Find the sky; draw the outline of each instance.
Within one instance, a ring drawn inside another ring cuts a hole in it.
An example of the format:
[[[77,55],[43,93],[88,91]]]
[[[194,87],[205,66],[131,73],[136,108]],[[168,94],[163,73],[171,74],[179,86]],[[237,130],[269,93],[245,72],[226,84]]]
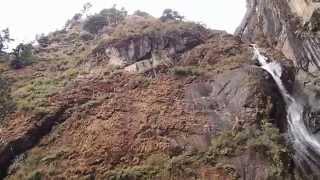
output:
[[[245,0],[199,0],[197,1],[191,0],[112,0],[1,0],[0,13],[0,29],[9,28],[12,38],[15,39],[15,44],[22,42],[26,43],[34,40],[36,35],[42,33],[46,34],[62,28],[67,20],[71,18],[76,13],[80,11],[85,3],[89,2],[93,4],[90,13],[92,14],[99,11],[104,8],[110,8],[114,3],[119,8],[123,7],[131,13],[138,9],[147,12],[156,17],[160,17],[164,9],[169,8],[176,10],[188,20],[204,23],[211,29],[216,29],[225,30],[230,33],[233,33],[235,29],[240,23],[244,15],[246,8]]]

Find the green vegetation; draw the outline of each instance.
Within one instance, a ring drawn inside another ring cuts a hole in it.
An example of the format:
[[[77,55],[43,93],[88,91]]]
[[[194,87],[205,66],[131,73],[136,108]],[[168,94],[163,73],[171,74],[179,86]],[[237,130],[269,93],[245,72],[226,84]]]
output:
[[[15,180],[19,180],[24,179],[29,180],[33,180],[50,179],[55,177],[60,174],[58,169],[57,171],[58,162],[63,159],[66,158],[67,154],[66,155],[67,150],[68,150],[66,146],[61,146],[57,149],[52,149],[49,151],[37,151],[40,149],[36,149],[35,152],[30,153],[26,154],[23,154],[16,159],[13,164],[10,168],[10,171],[15,172],[13,176],[10,176],[10,179]],[[45,168],[38,168],[40,167],[47,167]]]
[[[174,67],[172,70],[173,74],[177,76],[198,76],[202,74],[202,71],[198,68],[200,67],[194,66],[181,66],[179,67]]]
[[[284,138],[280,134],[278,129],[273,127],[270,123],[263,122],[261,129],[252,128],[248,128],[244,130],[240,131],[236,133],[232,132],[225,132],[216,138],[212,141],[212,145],[210,149],[207,154],[206,161],[213,165],[226,158],[235,157],[240,155],[246,152],[251,151],[255,152],[259,154],[262,160],[269,164],[268,172],[269,176],[274,178],[281,177],[287,173],[288,167],[288,161],[290,154],[289,148],[287,147]]]
[[[124,20],[127,15],[127,11],[123,8],[120,10],[118,10],[115,6],[113,7],[108,9],[104,9],[99,13],[88,17],[86,21],[84,22],[83,29],[93,34],[97,34],[103,27],[112,25],[113,26],[117,25]]]
[[[184,16],[180,15],[178,12],[171,9],[165,9],[163,12],[162,17],[161,15],[160,20],[165,22],[166,21],[172,20],[173,21],[182,21],[184,18]]]
[[[151,179],[155,177],[159,174],[160,169],[156,168],[158,167],[144,166],[137,166],[131,168],[119,170],[109,171],[111,172],[106,173],[105,178],[109,180],[147,180]]]
[[[152,17],[149,13],[142,11],[138,10],[134,12],[133,15],[134,15],[146,18]]]
[[[27,180],[41,180],[43,175],[42,176],[41,172],[36,171],[34,172],[28,177],[27,176]]]
[[[39,45],[44,48],[47,47],[48,47],[49,43],[49,39],[48,36],[46,36],[43,34],[39,35],[38,34],[36,38]]]
[[[247,168],[248,164],[254,162],[243,162],[240,167],[234,162],[234,158],[238,157],[250,151],[257,153],[259,158],[265,163],[269,178],[273,179],[285,177],[288,173],[288,161],[290,154],[283,137],[280,135],[279,130],[275,128],[269,123],[264,122],[260,129],[254,128],[248,128],[238,132],[224,132],[213,139],[212,144],[207,152],[197,152],[197,151],[186,153],[170,158],[164,155],[155,155],[151,156],[140,166],[136,166],[128,168],[120,168],[107,172],[106,175],[107,179],[121,180],[134,179],[151,179],[156,177],[175,178],[199,178],[199,168],[205,166],[214,167],[222,170],[231,177],[235,178],[239,177],[238,171]]]
[[[14,103],[10,95],[10,86],[7,80],[1,77],[0,78],[0,123],[6,116],[6,115],[12,111],[14,106]]]
[[[10,32],[8,28],[5,29],[1,30],[0,33],[0,55],[4,53],[4,50],[8,49],[8,43],[9,43],[14,40],[10,38]]]
[[[158,177],[165,174],[167,170],[166,164],[168,163],[170,159],[168,156],[161,154],[154,154],[149,157],[142,166],[136,166],[128,168],[118,168],[114,170],[110,171],[105,174],[105,179],[112,180],[135,180],[133,179],[140,180],[147,180],[155,178],[153,177]]]
[[[153,37],[159,37],[164,34],[170,33],[187,32],[191,32],[200,27],[202,27],[201,25],[193,23],[194,22],[187,22],[181,21],[177,23],[178,22],[163,22],[160,20],[151,17],[140,20],[132,20],[132,19],[125,21],[117,26],[111,35],[112,40],[113,39],[124,39],[128,37],[150,35]]]
[[[15,49],[14,48],[12,54],[14,57],[14,59],[10,62],[10,66],[15,69],[19,69],[31,64],[35,61],[35,56],[34,58],[32,50],[33,48],[31,44],[24,44],[20,43]]]
[[[55,93],[62,87],[63,87],[63,82],[59,79],[51,79],[43,77],[42,77],[35,79],[30,82],[26,85],[18,89],[13,93],[17,104],[17,108],[20,110],[27,111],[46,112],[49,107],[49,105],[48,98]]]

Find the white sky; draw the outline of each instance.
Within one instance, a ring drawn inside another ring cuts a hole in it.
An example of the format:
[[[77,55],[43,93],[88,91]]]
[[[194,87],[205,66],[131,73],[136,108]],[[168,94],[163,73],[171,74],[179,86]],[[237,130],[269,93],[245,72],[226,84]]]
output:
[[[209,28],[216,29],[225,30],[232,33],[239,24],[244,15],[246,8],[245,0],[199,0],[197,1],[191,0],[112,0],[1,0],[0,13],[0,30],[9,27],[12,37],[16,40],[15,44],[19,42],[28,42],[35,39],[36,34],[48,33],[62,28],[66,21],[72,17],[73,15],[81,10],[84,3],[91,2],[93,5],[91,13],[99,11],[104,8],[109,8],[116,3],[118,8],[124,7],[131,13],[138,9],[145,11],[156,17],[161,16],[162,12],[165,8],[170,8],[176,10],[183,15],[189,20],[205,23]]]

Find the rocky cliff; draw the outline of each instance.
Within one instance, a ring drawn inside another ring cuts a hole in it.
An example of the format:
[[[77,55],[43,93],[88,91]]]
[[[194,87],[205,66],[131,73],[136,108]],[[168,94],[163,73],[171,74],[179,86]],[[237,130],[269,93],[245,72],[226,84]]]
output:
[[[257,0],[248,0],[247,5],[248,9],[244,20],[236,31],[236,34],[241,37],[244,41],[257,43],[261,46],[274,48],[282,52],[287,58],[292,59],[297,69],[297,83],[299,87],[295,88],[295,94],[306,107],[304,111],[305,117],[305,122],[310,131],[317,135],[319,128],[318,120],[319,121],[318,109],[319,101],[319,73],[320,68],[319,64],[320,56],[320,29],[319,22],[320,2],[316,0],[293,0],[281,1],[273,0],[269,1]],[[300,167],[306,171],[305,174],[314,174],[313,170],[306,168],[308,164],[304,162]]]
[[[42,39],[39,46],[34,48],[35,61],[29,66],[16,70],[10,68],[6,62],[1,62],[2,74],[10,83],[10,88],[5,88],[8,95],[15,106],[0,123],[0,177],[8,179],[194,179],[290,179],[297,177],[290,147],[285,140],[287,130],[286,107],[277,86],[270,75],[259,67],[253,59],[252,50],[249,45],[256,42],[262,49],[262,53],[270,59],[280,64],[283,69],[282,80],[290,93],[295,93],[296,67],[305,73],[297,77],[305,78],[315,76],[318,60],[317,42],[316,4],[305,1],[270,1],[248,0],[248,12],[236,35],[231,35],[221,31],[208,29],[196,23],[177,20],[164,21],[150,16],[129,15],[124,17],[119,23],[102,26],[96,34],[83,31],[83,21],[73,19],[67,28],[50,34]]]

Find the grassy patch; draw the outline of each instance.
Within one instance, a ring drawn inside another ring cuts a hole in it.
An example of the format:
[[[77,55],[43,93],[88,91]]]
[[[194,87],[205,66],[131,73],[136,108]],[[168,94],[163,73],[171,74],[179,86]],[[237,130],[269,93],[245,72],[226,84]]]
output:
[[[237,133],[231,132],[226,132],[222,134],[216,138],[212,141],[212,145],[206,156],[206,161],[213,165],[217,164],[222,159],[239,156],[246,151],[249,150],[256,152],[269,164],[268,169],[268,175],[271,177],[280,177],[286,173],[288,169],[288,161],[290,154],[290,152],[283,137],[280,134],[279,130],[275,128],[269,123],[263,122],[261,129],[252,128],[248,128]]]
[[[198,68],[200,67],[192,66],[184,66],[186,67],[181,66],[179,67],[174,67],[172,70],[173,74],[177,76],[198,76],[202,74],[203,72]]]
[[[15,96],[15,101],[19,110],[28,111],[38,111],[42,112],[47,110],[48,107],[49,109],[49,103],[48,98],[55,93],[62,87],[63,87],[63,83],[61,80],[57,79],[53,79],[42,77],[35,79],[30,82],[26,85],[21,87],[14,92],[13,93],[14,98]]]

